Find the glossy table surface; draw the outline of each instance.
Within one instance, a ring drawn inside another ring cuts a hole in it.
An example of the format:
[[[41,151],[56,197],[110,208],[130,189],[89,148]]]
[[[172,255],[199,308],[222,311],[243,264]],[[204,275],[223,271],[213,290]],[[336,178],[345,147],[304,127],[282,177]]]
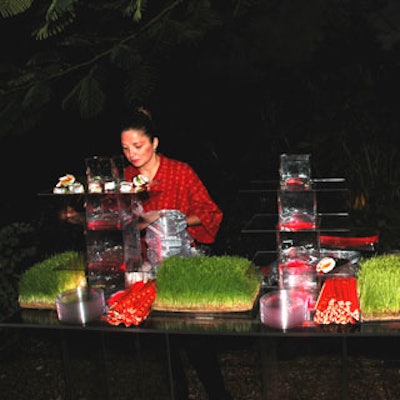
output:
[[[0,327],[4,328],[70,330],[79,330],[127,333],[176,334],[191,335],[224,335],[270,337],[318,337],[341,336],[345,337],[400,336],[400,320],[380,321],[365,321],[355,325],[318,325],[311,323],[286,330],[275,329],[262,323],[257,309],[250,312],[240,313],[217,313],[213,314],[177,313],[152,311],[147,319],[138,326],[111,325],[104,321],[94,321],[84,325],[66,324],[59,321],[55,310],[22,309],[11,317],[1,322]]]

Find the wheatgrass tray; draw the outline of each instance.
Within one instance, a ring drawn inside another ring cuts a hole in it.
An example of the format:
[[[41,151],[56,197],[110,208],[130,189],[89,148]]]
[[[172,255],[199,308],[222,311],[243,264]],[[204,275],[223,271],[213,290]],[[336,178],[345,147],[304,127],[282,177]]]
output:
[[[371,321],[379,321],[400,320],[400,253],[387,253],[385,254],[378,254],[368,258],[361,259],[359,263],[360,267],[357,278],[357,286],[360,302],[362,321],[366,322]]]
[[[204,256],[182,257],[173,256],[164,260],[157,269],[157,294],[156,299],[151,310],[169,312],[200,313],[230,313],[247,312],[253,310],[259,297],[263,275],[253,263],[246,258],[238,256]]]
[[[67,251],[56,253],[43,260],[36,263],[27,269],[22,275],[19,281],[18,288],[19,291],[18,300],[20,308],[41,309],[56,309],[55,301],[56,297],[60,292],[80,286],[86,282],[85,273],[85,259],[81,253],[74,251]]]

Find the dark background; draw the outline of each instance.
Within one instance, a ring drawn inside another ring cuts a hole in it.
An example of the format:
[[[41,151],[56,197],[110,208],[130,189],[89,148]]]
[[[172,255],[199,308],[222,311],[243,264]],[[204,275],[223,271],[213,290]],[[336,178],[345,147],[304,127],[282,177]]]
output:
[[[297,0],[280,2],[256,1],[243,16],[210,30],[193,46],[176,43],[162,53],[152,55],[157,78],[152,93],[144,101],[152,111],[160,133],[160,151],[168,156],[189,162],[204,180],[214,198],[225,212],[225,222],[238,232],[238,217],[243,211],[266,212],[262,209],[248,210],[253,204],[240,194],[240,189],[248,187],[253,179],[277,179],[280,153],[286,152],[311,154],[313,177],[346,177],[350,190],[348,207],[357,217],[360,210],[352,208],[362,194],[367,200],[360,223],[391,233],[397,226],[399,220],[396,202],[399,196],[399,184],[397,140],[399,129],[398,111],[399,107],[399,7],[395,1],[340,1],[326,2]],[[102,113],[90,119],[83,119],[76,110],[62,110],[57,100],[47,106],[37,125],[21,133],[16,120],[14,130],[0,135],[0,166],[3,173],[1,208],[1,224],[30,219],[42,207],[36,193],[53,188],[60,176],[69,173],[84,177],[84,159],[87,155],[120,153],[119,123],[132,105],[125,102],[122,91],[124,82],[116,72],[108,78],[107,99]],[[22,17],[1,20],[1,33],[5,59],[23,64],[34,51],[46,49],[54,44],[54,39],[35,41],[30,34],[31,28]]]

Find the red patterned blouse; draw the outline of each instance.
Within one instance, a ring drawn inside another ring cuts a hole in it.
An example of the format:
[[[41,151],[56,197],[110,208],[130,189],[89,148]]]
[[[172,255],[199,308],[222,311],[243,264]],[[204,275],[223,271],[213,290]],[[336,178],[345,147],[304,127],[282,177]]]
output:
[[[199,177],[190,165],[184,162],[172,159],[159,154],[160,164],[157,172],[153,179],[153,186],[150,190],[150,194],[149,198],[143,201],[143,207],[145,212],[153,210],[178,210],[187,215],[197,215],[201,221],[201,225],[188,227],[188,231],[191,236],[200,243],[209,244],[214,242],[223,217],[223,213],[211,198],[211,196]],[[131,182],[133,177],[139,174],[139,170],[131,165],[128,165],[125,170],[125,179]]]

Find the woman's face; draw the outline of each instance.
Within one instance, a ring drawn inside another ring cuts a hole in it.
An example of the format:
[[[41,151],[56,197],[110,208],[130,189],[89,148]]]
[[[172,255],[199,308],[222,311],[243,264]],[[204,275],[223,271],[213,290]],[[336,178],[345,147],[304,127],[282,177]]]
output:
[[[155,151],[157,147],[158,143],[158,138],[155,137],[152,142],[148,136],[141,130],[129,129],[121,132],[121,144],[123,152],[127,160],[136,168],[140,168],[147,164],[155,155]]]

